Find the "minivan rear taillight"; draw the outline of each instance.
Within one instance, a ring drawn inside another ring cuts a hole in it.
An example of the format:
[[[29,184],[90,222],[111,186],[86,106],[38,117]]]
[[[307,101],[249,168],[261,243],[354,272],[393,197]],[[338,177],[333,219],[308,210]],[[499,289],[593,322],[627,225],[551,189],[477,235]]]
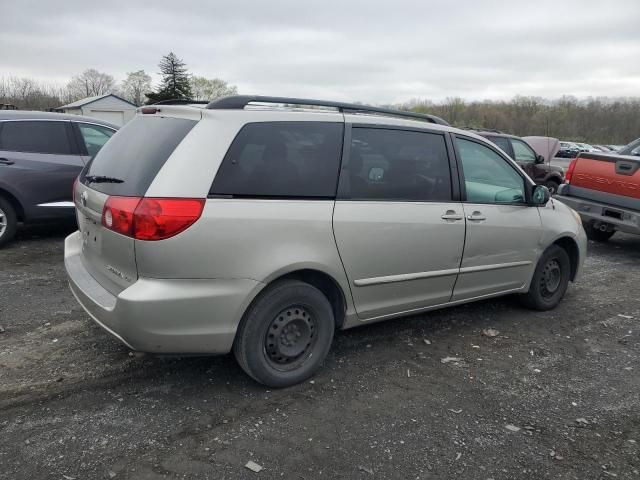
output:
[[[185,230],[196,222],[201,216],[205,203],[205,199],[183,198],[148,198],[112,196],[108,198],[104,206],[102,216],[102,225],[107,228],[118,233],[140,240],[154,241],[170,238]]]
[[[571,180],[571,178],[577,162],[577,158],[576,158],[571,161],[569,166],[565,174],[565,183],[569,184]]]

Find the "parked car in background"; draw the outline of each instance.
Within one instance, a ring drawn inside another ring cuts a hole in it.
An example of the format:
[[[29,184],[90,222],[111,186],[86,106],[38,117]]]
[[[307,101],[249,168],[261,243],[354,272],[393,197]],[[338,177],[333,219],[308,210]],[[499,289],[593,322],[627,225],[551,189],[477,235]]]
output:
[[[616,152],[625,147],[622,145],[605,145],[610,148],[611,151]]]
[[[72,291],[82,306],[99,325],[134,350],[161,353],[225,354],[232,350],[244,371],[262,384],[279,388],[303,381],[319,369],[331,346],[334,330],[507,294],[520,294],[525,306],[544,311],[555,307],[562,299],[569,283],[579,274],[586,252],[586,238],[577,214],[557,201],[554,205],[545,186],[536,185],[501,148],[474,133],[453,128],[437,117],[341,103],[285,98],[234,96],[212,102],[205,109],[186,106],[145,107],[108,143],[81,174],[74,191],[79,229],[65,240],[65,263]],[[315,109],[265,107],[269,105],[323,106]]]
[[[594,149],[595,148],[599,151],[606,153],[608,153],[612,151],[612,149],[607,146],[603,145],[593,145]]]
[[[558,186],[563,182],[564,176],[563,168],[548,164],[543,156],[535,151],[533,147],[522,138],[495,130],[472,129],[475,133],[487,139],[497,145],[515,161],[537,184],[546,186],[552,194],[556,193]]]
[[[574,142],[580,149],[581,152],[597,152],[600,151],[592,146],[592,145],[584,143]]]
[[[0,247],[6,244],[15,234],[19,222],[26,223],[74,218],[74,205],[72,199],[72,187],[74,180],[88,161],[97,153],[118,128],[112,124],[87,117],[45,112],[13,111],[0,111]]]
[[[640,137],[632,142],[625,146],[621,148],[616,152],[620,155],[640,156]]]
[[[622,150],[625,154],[608,154],[585,152],[581,153],[571,163],[566,173],[566,183],[561,185],[558,193],[555,197],[578,212],[582,219],[588,238],[598,241],[607,241],[617,230],[640,235],[640,158],[634,154],[640,146],[640,141],[635,148],[633,142]]]
[[[581,150],[579,146],[572,142],[562,141],[560,143],[560,148],[556,156],[562,158],[575,158],[579,154]]]

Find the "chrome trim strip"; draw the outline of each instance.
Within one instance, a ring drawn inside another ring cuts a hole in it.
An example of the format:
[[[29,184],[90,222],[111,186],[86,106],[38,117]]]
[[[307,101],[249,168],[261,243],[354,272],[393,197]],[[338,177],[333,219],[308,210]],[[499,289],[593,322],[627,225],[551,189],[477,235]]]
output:
[[[426,272],[420,272],[369,278],[354,280],[354,285],[358,287],[401,282],[422,279],[439,277],[467,273],[471,273],[495,270],[530,265],[534,262],[530,261],[519,261],[506,263],[477,266]]]
[[[494,270],[516,267],[530,265],[534,262],[531,261],[521,261],[517,262],[513,262],[497,264],[485,265],[470,267],[466,267],[460,268],[460,274],[480,272]]]
[[[36,206],[41,207],[55,207],[57,208],[62,207],[71,208],[75,207],[75,204],[71,201],[61,201],[57,202],[51,202],[39,204]]]
[[[440,270],[436,271],[411,273],[369,278],[356,280],[354,282],[354,286],[368,286],[380,284],[392,283],[422,279],[454,275],[458,274],[459,269],[455,268],[455,269]]]
[[[0,122],[13,122],[32,121],[55,122],[71,122],[72,120],[65,118],[61,119],[53,118],[36,118],[38,117],[31,118],[26,118],[4,119],[0,119]],[[67,115],[65,114],[59,114],[62,115]],[[19,111],[21,110],[16,110]]]
[[[0,123],[5,122],[19,122],[28,121],[51,122],[68,122],[84,124],[97,126],[112,130],[115,134],[118,130],[109,125],[93,122],[95,121],[87,121],[80,119],[69,119],[39,118],[35,118],[27,118],[5,119],[0,119]],[[76,114],[59,114],[62,115],[72,115],[81,116]]]

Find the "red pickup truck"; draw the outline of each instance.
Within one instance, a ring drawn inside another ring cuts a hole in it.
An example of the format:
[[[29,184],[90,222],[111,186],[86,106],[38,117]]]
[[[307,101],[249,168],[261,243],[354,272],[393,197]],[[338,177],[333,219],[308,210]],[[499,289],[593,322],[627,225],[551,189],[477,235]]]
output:
[[[582,152],[571,162],[565,175],[565,183],[561,185],[555,197],[578,212],[581,217],[588,238],[599,241],[606,241],[617,231],[640,234],[640,148],[636,149],[622,149],[623,155]],[[636,142],[629,145],[633,146]]]

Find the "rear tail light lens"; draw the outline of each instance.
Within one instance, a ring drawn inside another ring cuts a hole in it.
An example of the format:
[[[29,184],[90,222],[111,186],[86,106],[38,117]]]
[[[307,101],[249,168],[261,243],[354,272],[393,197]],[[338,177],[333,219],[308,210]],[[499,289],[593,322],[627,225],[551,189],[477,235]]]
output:
[[[134,216],[134,235],[137,240],[159,240],[171,237],[185,230],[199,219],[205,203],[204,199],[165,199],[143,198],[136,208]]]
[[[191,226],[200,218],[205,204],[205,199],[175,198],[155,198],[121,197],[114,196],[108,198],[103,209],[102,220],[103,226],[118,233],[140,240],[154,241],[161,240],[177,235]]]
[[[141,199],[136,197],[125,197],[113,196],[108,198],[104,206],[102,216],[102,225],[109,229],[121,234],[132,237],[134,236],[134,212]]]
[[[569,166],[565,174],[565,183],[569,184],[571,180],[577,161],[577,158],[571,161]]]

